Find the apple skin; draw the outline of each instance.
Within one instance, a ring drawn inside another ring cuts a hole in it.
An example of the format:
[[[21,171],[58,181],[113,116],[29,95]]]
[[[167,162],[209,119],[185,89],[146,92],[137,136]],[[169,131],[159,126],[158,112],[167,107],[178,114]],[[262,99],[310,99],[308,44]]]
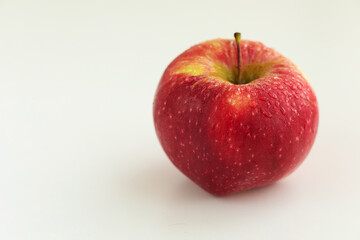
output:
[[[175,59],[165,70],[157,89],[153,106],[153,114],[156,133],[165,152],[174,165],[184,174],[201,187],[210,193],[219,196],[267,185],[275,182],[293,172],[303,161],[311,149],[317,132],[319,116],[317,99],[309,83],[301,72],[291,61],[259,42],[241,40],[241,73],[249,80],[248,84],[234,84],[233,82],[237,75],[237,54],[235,40],[216,39],[193,46]]]

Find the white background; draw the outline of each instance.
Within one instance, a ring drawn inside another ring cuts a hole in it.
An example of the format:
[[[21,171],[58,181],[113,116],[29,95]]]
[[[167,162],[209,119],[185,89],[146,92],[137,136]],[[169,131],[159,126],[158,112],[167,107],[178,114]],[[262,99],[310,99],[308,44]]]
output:
[[[360,120],[359,106],[360,100],[359,48],[360,36],[359,0],[325,1],[198,1],[193,0],[175,1],[88,1],[83,0],[33,1],[0,0],[0,240],[23,239],[45,240],[54,239],[317,239],[360,239],[360,156],[359,152]],[[320,122],[318,135],[312,151],[302,166],[290,176],[271,186],[220,198],[209,195],[186,178],[170,163],[160,146],[155,134],[152,118],[152,102],[157,84],[164,70],[173,58],[192,45],[213,38],[232,38],[234,31],[241,31],[244,38],[261,41],[294,61],[306,74],[317,94],[320,108]]]

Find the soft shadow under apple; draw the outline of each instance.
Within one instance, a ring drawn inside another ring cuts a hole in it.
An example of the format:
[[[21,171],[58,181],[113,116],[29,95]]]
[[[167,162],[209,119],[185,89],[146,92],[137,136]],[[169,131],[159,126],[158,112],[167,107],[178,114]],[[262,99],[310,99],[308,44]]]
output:
[[[250,201],[255,202],[267,200],[263,199],[268,197],[272,198],[276,195],[283,194],[283,187],[281,183],[275,183],[270,185],[220,197],[209,194],[181,173],[173,166],[164,159],[160,164],[158,160],[152,162],[157,164],[141,168],[137,174],[131,177],[128,182],[128,188],[131,194],[144,199],[170,200],[183,203],[188,202],[206,201],[243,202]]]

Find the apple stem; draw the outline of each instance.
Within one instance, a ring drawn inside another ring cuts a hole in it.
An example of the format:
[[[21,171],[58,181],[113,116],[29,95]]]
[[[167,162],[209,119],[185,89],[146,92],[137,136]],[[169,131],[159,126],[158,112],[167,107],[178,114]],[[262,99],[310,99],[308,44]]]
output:
[[[241,33],[235,31],[234,36],[237,48],[237,64],[238,76],[236,83],[239,84],[244,84],[241,80],[241,49],[240,45],[241,39]]]

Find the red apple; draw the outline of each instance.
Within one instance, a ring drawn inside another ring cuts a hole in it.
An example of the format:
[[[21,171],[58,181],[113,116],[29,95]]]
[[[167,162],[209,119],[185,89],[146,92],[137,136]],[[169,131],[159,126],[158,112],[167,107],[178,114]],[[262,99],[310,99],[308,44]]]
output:
[[[318,104],[315,94],[306,78],[296,65],[273,49],[265,46],[259,42],[240,40],[240,35],[236,33],[236,40],[218,39],[204,42],[190,48],[175,59],[166,69],[158,86],[154,102],[153,113],[156,132],[164,151],[172,162],[180,171],[205,190],[215,195],[224,195],[270,184],[290,174],[302,163],[312,147],[318,129]]]

